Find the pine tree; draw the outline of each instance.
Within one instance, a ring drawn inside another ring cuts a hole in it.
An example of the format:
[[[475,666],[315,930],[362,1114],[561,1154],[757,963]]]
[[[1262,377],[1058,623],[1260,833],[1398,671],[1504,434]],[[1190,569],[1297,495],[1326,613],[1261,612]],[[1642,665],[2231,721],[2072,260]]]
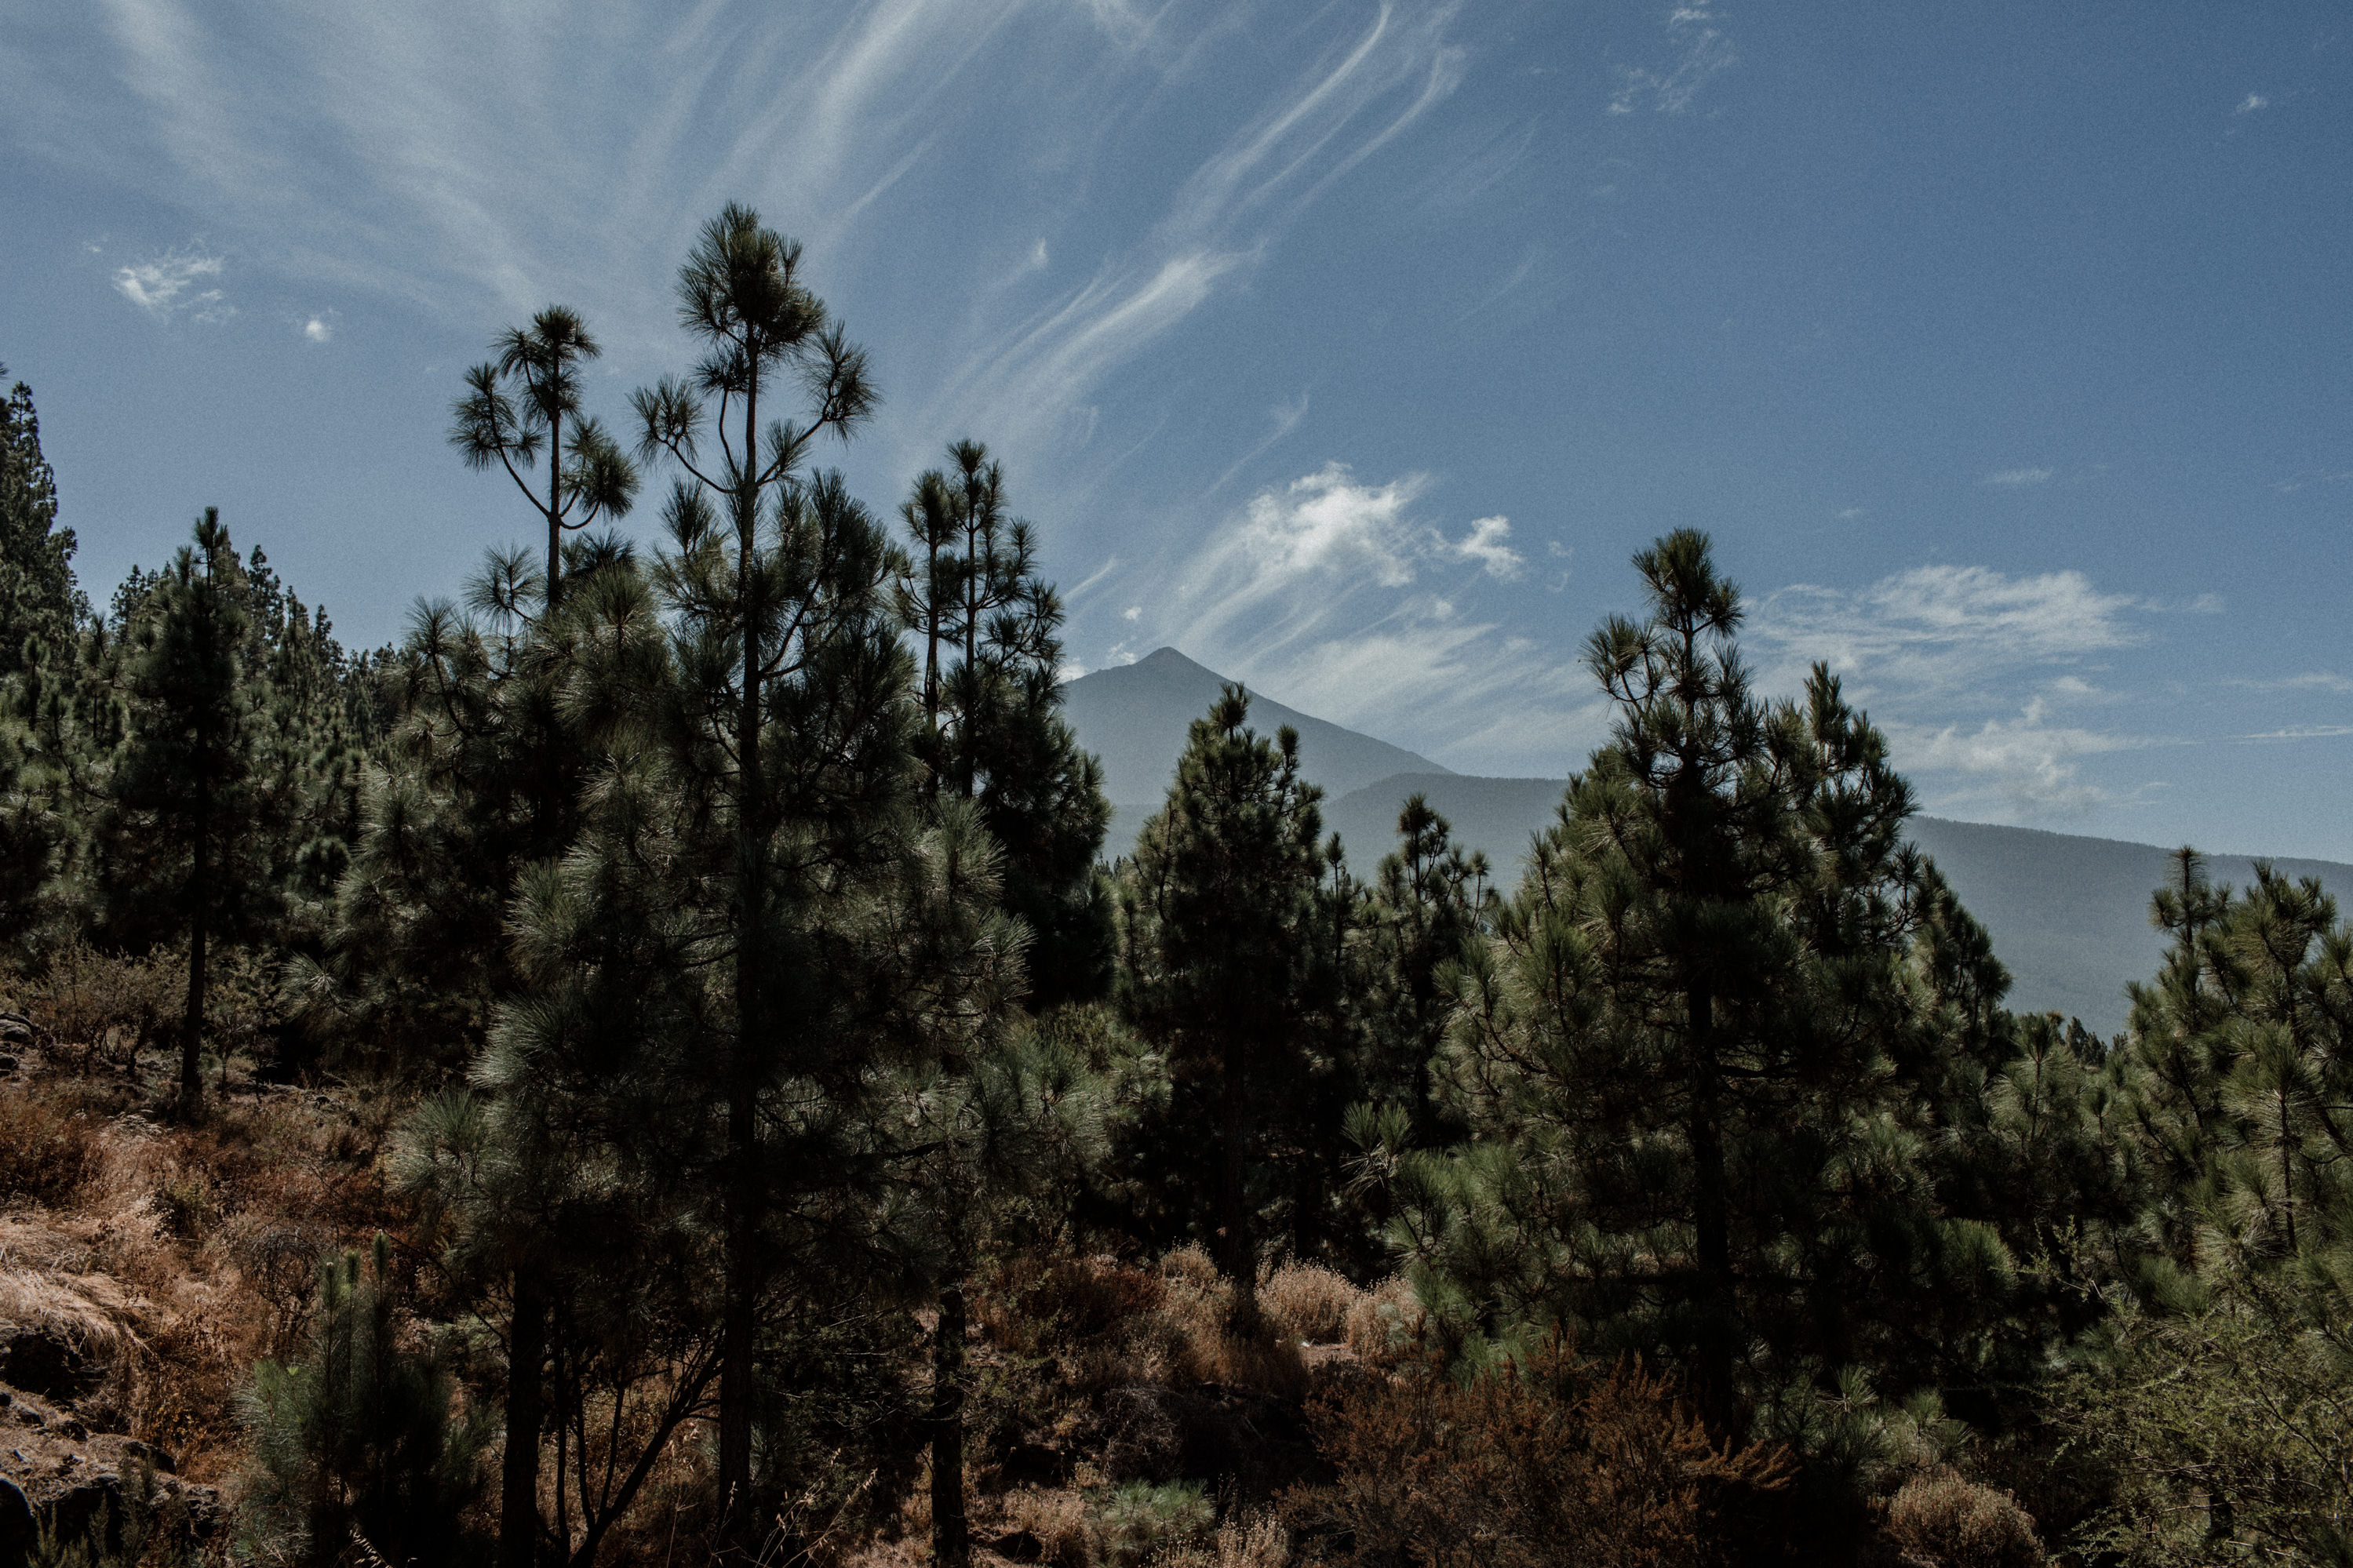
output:
[[[1004,850],[1004,900],[1032,931],[1030,1005],[1040,1010],[1063,1001],[1100,997],[1109,987],[1110,903],[1093,871],[1110,816],[1095,759],[1081,749],[1061,713],[1061,603],[1035,568],[1036,542],[1030,524],[1008,515],[1002,469],[976,441],[951,447],[952,469],[923,473],[900,510],[915,553],[913,568],[899,589],[899,614],[923,647],[921,754],[928,772],[927,795],[953,794],[979,803],[983,824]]]
[[[470,615],[446,604],[420,605],[406,644],[379,679],[396,712],[386,766],[370,781],[352,867],[339,888],[334,934],[323,964],[296,965],[310,1022],[378,1064],[424,1078],[468,1063],[499,1088],[476,1118],[456,1120],[473,1142],[427,1130],[417,1135],[435,1150],[414,1178],[457,1216],[449,1251],[509,1342],[500,1561],[528,1564],[538,1549],[542,1433],[582,1400],[546,1397],[547,1371],[630,1365],[629,1337],[590,1332],[621,1300],[599,1276],[638,1272],[625,1259],[653,1244],[637,1216],[650,1187],[613,1184],[609,1151],[585,1129],[598,1124],[600,1079],[497,1076],[491,1065],[498,1009],[544,994],[520,963],[512,915],[531,879],[574,847],[583,829],[582,790],[604,752],[599,715],[569,700],[599,650],[653,617],[649,586],[627,547],[596,540],[566,542],[571,595],[553,612],[534,599],[543,582],[521,552],[495,553],[470,590]],[[586,1562],[636,1487],[622,1484],[597,1511],[583,1501]],[[570,1117],[568,1139],[538,1136],[556,1116]],[[559,1533],[575,1494],[559,1485]],[[639,1323],[671,1324],[676,1317],[649,1310]]]
[[[586,528],[600,517],[622,517],[631,509],[639,483],[636,468],[595,416],[581,416],[580,363],[603,353],[575,311],[554,304],[537,313],[529,328],[512,328],[498,340],[498,358],[474,366],[467,374],[468,391],[454,402],[450,438],[470,468],[501,467],[541,517],[547,530],[546,562],[541,589],[547,608],[559,607],[564,593],[564,535]],[[546,494],[543,500],[520,470],[533,468],[543,445],[547,452]]]
[[[259,1362],[243,1402],[257,1463],[255,1482],[246,1500],[248,1545],[271,1560],[325,1565],[350,1562],[355,1544],[374,1562],[452,1563],[464,1560],[460,1515],[479,1490],[479,1458],[492,1434],[484,1422],[457,1416],[454,1382],[438,1358],[404,1346],[387,1238],[379,1232],[366,1267],[355,1252],[322,1262],[315,1319],[304,1359],[289,1365]]]
[[[1737,1437],[1768,1407],[1795,1421],[1833,1375],[1884,1376],[1892,1397],[1936,1379],[1928,1344],[1982,1331],[2011,1278],[2008,1254],[1990,1226],[1943,1212],[1928,1151],[1951,1092],[2009,1054],[2000,1019],[1978,1042],[1994,1061],[1972,1063],[1964,1016],[2002,982],[1966,917],[1900,834],[1912,795],[1888,764],[1884,742],[1818,667],[1802,704],[1767,704],[1752,695],[1732,637],[1741,616],[1737,592],[1715,574],[1705,535],[1683,531],[1636,556],[1652,604],[1647,623],[1611,618],[1590,640],[1587,660],[1620,713],[1611,740],[1571,783],[1557,822],[1535,845],[1521,886],[1466,967],[1442,1087],[1473,1139],[1456,1154],[1404,1161],[1393,1237],[1419,1263],[1427,1300],[1465,1342],[1565,1324],[1597,1352],[1630,1352],[1681,1368],[1712,1428]]]
[[[1437,1104],[1430,1065],[1442,1047],[1454,1002],[1451,978],[1483,930],[1497,900],[1483,853],[1466,855],[1451,841],[1451,826],[1419,791],[1403,803],[1397,824],[1399,847],[1382,858],[1361,929],[1366,967],[1363,1014],[1367,1023],[1366,1060],[1357,1075],[1367,1095],[1408,1107],[1421,1143],[1433,1142]]]
[[[1318,1008],[1320,790],[1300,775],[1297,733],[1285,726],[1271,742],[1245,727],[1250,699],[1240,687],[1228,687],[1205,718],[1194,721],[1165,806],[1145,824],[1120,889],[1120,1004],[1140,1031],[1164,1049],[1179,1085],[1207,1084],[1214,1109],[1216,1256],[1233,1285],[1238,1324],[1254,1329],[1257,1266],[1249,1179],[1256,1128],[1269,1103],[1294,1092],[1310,1020]]]
[[[78,546],[72,529],[57,527],[58,502],[54,473],[41,452],[38,422],[29,387],[19,380],[0,406],[0,679],[20,668],[28,637],[60,642],[91,619],[90,606],[75,582],[69,563]]]
[[[716,1225],[724,1245],[718,1469],[725,1549],[744,1551],[750,1520],[757,1324],[779,1249],[795,1244],[771,1233],[784,1192],[847,1179],[856,1160],[826,1172],[819,1153],[855,1133],[854,1107],[879,1043],[868,1005],[882,952],[873,891],[897,876],[912,842],[910,672],[889,601],[904,563],[835,477],[803,473],[817,441],[857,427],[874,404],[862,355],[799,279],[800,251],[744,208],[731,205],[706,226],[680,274],[681,321],[705,353],[691,379],[669,379],[635,395],[646,453],[665,455],[684,471],[666,512],[672,541],[659,574],[673,626],[675,679],[651,699],[659,789],[677,803],[677,906],[699,920],[703,969],[724,984],[712,1004],[713,1032],[680,1044],[681,1082],[699,1085],[723,1130],[715,1157]],[[761,423],[797,395],[807,395],[798,418]]]
[[[126,675],[131,721],[111,780],[111,809],[100,834],[103,848],[102,884],[113,932],[153,939],[184,934],[190,953],[178,1088],[184,1110],[193,1112],[202,1102],[200,1070],[209,963],[215,940],[234,941],[259,928],[281,902],[278,868],[269,862],[274,820],[285,805],[256,779],[256,754],[268,728],[269,684],[245,668],[253,625],[237,600],[242,570],[216,510],[208,508],[132,628]]]

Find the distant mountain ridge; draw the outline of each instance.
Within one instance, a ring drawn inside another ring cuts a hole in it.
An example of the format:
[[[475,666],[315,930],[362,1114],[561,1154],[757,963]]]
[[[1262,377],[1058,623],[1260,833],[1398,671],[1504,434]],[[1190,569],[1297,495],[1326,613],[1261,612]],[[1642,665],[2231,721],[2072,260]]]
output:
[[[2010,1006],[2073,1016],[2104,1036],[2123,1030],[2129,1017],[2125,984],[2153,978],[2166,942],[2147,920],[2151,893],[2166,879],[2168,848],[2031,829],[1916,816],[1908,835],[1938,866],[1966,907],[1986,926],[2013,981]],[[1251,726],[1269,735],[1285,722],[1300,730],[1303,772],[1326,790],[1325,829],[1339,834],[1360,877],[1394,846],[1398,809],[1418,791],[1449,821],[1459,844],[1487,853],[1499,886],[1515,885],[1530,837],[1551,822],[1566,786],[1563,779],[1498,778],[1456,773],[1408,751],[1295,711],[1253,691]],[[1105,856],[1127,853],[1143,821],[1164,799],[1191,721],[1206,712],[1223,679],[1171,647],[1136,664],[1089,674],[1066,687],[1066,710],[1082,743],[1102,759],[1115,816]],[[2353,900],[2353,865],[2283,858],[2272,862],[2281,874],[2318,879],[2330,890]],[[2243,887],[2253,879],[2250,857],[2213,855],[2208,864],[2214,880]]]

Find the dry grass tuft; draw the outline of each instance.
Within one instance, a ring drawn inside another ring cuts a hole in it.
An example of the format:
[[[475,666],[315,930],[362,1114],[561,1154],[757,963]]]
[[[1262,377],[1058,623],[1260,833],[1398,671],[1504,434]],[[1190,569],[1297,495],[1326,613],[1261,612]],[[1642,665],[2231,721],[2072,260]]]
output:
[[[1290,1536],[1276,1516],[1261,1511],[1253,1511],[1222,1523],[1209,1542],[1176,1548],[1153,1559],[1155,1568],[1285,1568],[1292,1557]]]
[[[2047,1561],[2032,1520],[2010,1493],[1973,1483],[1948,1468],[1907,1481],[1889,1504],[1884,1534],[1903,1554],[1903,1563],[1921,1568],[2039,1568]]]
[[[1293,1263],[1261,1270],[1259,1295],[1261,1308],[1280,1335],[1294,1342],[1326,1344],[1344,1340],[1350,1314],[1366,1293],[1333,1270],[1321,1265]]]
[[[95,1170],[98,1155],[96,1142],[103,1123],[97,1116],[52,1093],[35,1094],[29,1084],[21,1083],[0,1089],[0,1202],[26,1201],[51,1205],[67,1202]]]
[[[1089,1512],[1082,1494],[1071,1489],[1026,1489],[1007,1494],[1003,1500],[1003,1515],[1010,1531],[1026,1531],[1041,1544],[1042,1561],[1058,1568],[1088,1568],[1094,1558]]]

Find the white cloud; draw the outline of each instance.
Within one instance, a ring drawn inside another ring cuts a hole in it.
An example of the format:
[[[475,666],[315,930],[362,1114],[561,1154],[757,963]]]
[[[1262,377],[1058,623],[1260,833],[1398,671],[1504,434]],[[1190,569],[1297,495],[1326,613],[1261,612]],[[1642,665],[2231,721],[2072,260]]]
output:
[[[1955,723],[1932,731],[1889,726],[1899,765],[1926,773],[1954,774],[1936,804],[1947,809],[1996,800],[2030,819],[2075,818],[2114,800],[2113,794],[2081,777],[2080,759],[2087,755],[2134,748],[2146,743],[2134,738],[2047,722],[2043,701],[2036,700],[2013,719],[1989,719],[1973,729]]]
[[[2330,671],[2315,670],[2283,677],[2237,679],[2225,681],[2226,685],[2263,691],[2317,691],[2341,694],[2353,692],[2353,679]]]
[[[952,426],[974,424],[984,404],[993,428],[1038,440],[1061,411],[1204,305],[1235,277],[1263,258],[1276,236],[1330,187],[1449,97],[1462,79],[1462,51],[1446,39],[1451,6],[1414,7],[1385,3],[1361,33],[1326,56],[1189,173],[1141,242],[1106,260],[1092,279],[1017,328],[975,348],[953,375],[925,423]]]
[[[2269,107],[2269,100],[2261,95],[2251,92],[2236,108],[2232,112],[2237,115],[2242,115],[2263,110]]]
[[[1507,580],[1519,576],[1525,568],[1525,557],[1506,542],[1512,531],[1507,518],[1498,515],[1473,520],[1472,533],[1452,546],[1454,552],[1463,558],[1478,561],[1489,576]]]
[[[2054,470],[2047,466],[2002,470],[1987,474],[1981,482],[1989,486],[2006,488],[2021,488],[2045,483],[2053,477]]]
[[[2242,736],[2237,739],[2251,742],[2276,742],[2343,737],[2353,734],[2353,726],[2308,724],[2290,726],[2275,731]]]
[[[225,267],[224,259],[192,246],[116,269],[112,280],[115,290],[154,319],[164,322],[184,312],[199,322],[217,322],[235,313],[220,288],[200,286],[222,276]]]
[[[312,315],[305,321],[301,333],[309,342],[322,344],[331,341],[333,335],[333,329],[331,312],[324,315]]]
[[[1991,675],[2037,664],[2063,664],[2141,642],[2146,636],[2125,618],[2141,605],[2129,596],[2101,594],[2079,571],[2013,578],[1983,567],[1942,565],[1914,568],[1852,593],[1799,584],[1770,595],[1756,612],[1756,633],[1779,658],[1778,678],[1787,683],[1812,661],[1821,658],[1865,689],[1876,687],[1951,691]]]
[[[1708,81],[1737,62],[1736,51],[1717,26],[1720,16],[1704,5],[1679,5],[1669,11],[1667,20],[1668,43],[1676,55],[1673,63],[1662,69],[1619,67],[1620,87],[1606,108],[1612,114],[1631,114],[1643,106],[1666,114],[1683,111]]]

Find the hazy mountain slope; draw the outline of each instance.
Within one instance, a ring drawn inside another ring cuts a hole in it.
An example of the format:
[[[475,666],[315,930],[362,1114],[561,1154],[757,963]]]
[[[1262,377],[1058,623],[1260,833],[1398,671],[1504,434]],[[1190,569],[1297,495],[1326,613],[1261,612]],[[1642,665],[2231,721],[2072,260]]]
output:
[[[1921,816],[1912,822],[1911,838],[1934,858],[1966,906],[1986,925],[2012,979],[2011,1007],[2073,1015],[2104,1036],[2122,1030],[2127,1022],[2126,982],[2152,978],[2165,944],[2146,919],[2151,892],[2166,876],[2168,850],[2159,847]],[[1452,826],[1457,841],[1488,855],[1502,887],[1515,885],[1530,835],[1552,821],[1566,781],[1455,774],[1399,749],[1254,697],[1251,718],[1265,732],[1286,721],[1299,728],[1309,775],[1326,786],[1325,829],[1340,833],[1357,875],[1367,876],[1394,845],[1396,815],[1407,795],[1420,790]],[[1162,801],[1190,720],[1206,710],[1220,678],[1166,647],[1137,665],[1099,672],[1070,684],[1068,710],[1082,742],[1104,759],[1108,794],[1118,808],[1104,855],[1125,854],[1144,819]],[[2282,873],[2316,878],[2353,903],[2353,865],[2280,859]],[[2209,862],[2214,879],[2244,886],[2253,876],[2247,857],[2215,856]]]
[[[1402,773],[1324,803],[1325,830],[1340,834],[1356,875],[1368,877],[1382,857],[1395,847],[1397,816],[1405,799],[1418,790],[1449,823],[1456,843],[1488,854],[1497,881],[1507,888],[1516,882],[1531,834],[1551,822],[1567,786],[1564,779],[1490,777],[1459,774]]]
[[[1134,805],[1155,810],[1172,780],[1191,721],[1205,715],[1225,679],[1170,647],[1163,647],[1134,664],[1101,669],[1069,682],[1064,689],[1065,712],[1080,740],[1103,764],[1105,795],[1130,819]],[[1286,723],[1299,731],[1303,772],[1335,797],[1395,774],[1406,773],[1447,774],[1449,771],[1418,754],[1290,709],[1260,693],[1251,692],[1250,727],[1269,737]],[[1125,823],[1127,842],[1140,816]]]
[[[2147,921],[2151,893],[2167,878],[2168,849],[2127,842],[1924,817],[1914,820],[1910,837],[1933,857],[1964,903],[1991,932],[1997,952],[2014,977],[2010,1006],[2071,1013],[2104,1035],[2122,1030],[2127,1020],[2125,982],[2152,978],[2166,944],[2163,934]],[[2353,899],[2353,865],[2281,858],[2272,863],[2282,875],[2316,878],[2341,899]],[[2209,874],[2217,881],[2243,887],[2253,879],[2253,860],[2245,856],[2209,856]]]

